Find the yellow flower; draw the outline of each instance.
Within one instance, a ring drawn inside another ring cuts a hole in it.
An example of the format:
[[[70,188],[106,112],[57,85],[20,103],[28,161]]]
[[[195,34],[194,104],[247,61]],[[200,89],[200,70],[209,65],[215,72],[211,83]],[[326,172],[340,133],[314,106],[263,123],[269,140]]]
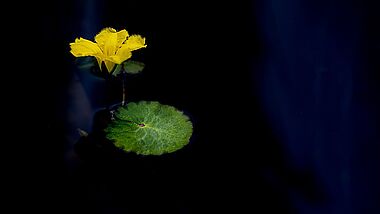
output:
[[[76,57],[92,56],[96,58],[101,69],[103,61],[109,73],[111,72],[116,64],[120,64],[132,57],[132,51],[142,48],[146,48],[145,40],[146,39],[139,35],[133,35],[129,36],[128,32],[125,30],[117,31],[112,28],[105,28],[95,36],[95,43],[89,40],[81,38],[76,38],[74,43],[70,43],[71,53]]]

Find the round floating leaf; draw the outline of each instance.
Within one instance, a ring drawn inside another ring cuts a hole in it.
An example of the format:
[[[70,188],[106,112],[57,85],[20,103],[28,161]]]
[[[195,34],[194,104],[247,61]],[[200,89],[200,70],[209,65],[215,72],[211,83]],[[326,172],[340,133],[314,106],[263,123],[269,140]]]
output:
[[[188,143],[192,134],[192,124],[188,117],[180,111],[171,106],[163,105],[158,102],[152,101],[141,101],[137,103],[132,102],[125,106],[118,107],[114,114],[114,118],[105,130],[106,136],[109,140],[113,141],[116,146],[128,152],[133,152],[144,155],[160,155],[164,153],[170,153],[179,150]]]

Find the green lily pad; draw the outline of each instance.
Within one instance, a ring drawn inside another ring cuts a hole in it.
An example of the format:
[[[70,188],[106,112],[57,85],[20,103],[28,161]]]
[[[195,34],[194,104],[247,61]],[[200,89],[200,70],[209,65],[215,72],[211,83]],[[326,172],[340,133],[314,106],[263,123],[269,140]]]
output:
[[[164,153],[169,153],[177,151],[189,143],[190,138],[192,134],[193,128],[192,124],[188,117],[182,112],[171,106],[161,104],[155,101],[141,101],[137,103],[132,102],[125,106],[118,107],[114,114],[114,118],[105,130],[107,139],[111,140],[116,146],[127,152],[133,152],[144,155],[160,155]]]

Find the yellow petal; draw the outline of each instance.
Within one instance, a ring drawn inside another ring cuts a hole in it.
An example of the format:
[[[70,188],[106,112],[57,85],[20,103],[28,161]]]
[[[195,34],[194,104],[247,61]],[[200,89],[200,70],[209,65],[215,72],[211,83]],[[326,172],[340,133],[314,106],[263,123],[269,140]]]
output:
[[[121,64],[122,63],[126,60],[130,58],[131,58],[132,54],[131,50],[129,49],[127,45],[122,45],[120,49],[119,48],[116,54],[117,55],[111,56],[109,58],[110,60],[117,64]]]
[[[145,42],[145,38],[144,38],[139,35],[132,35],[126,40],[125,45],[132,51],[142,48],[144,48],[146,47]]]
[[[105,65],[109,73],[112,71],[115,65],[115,63],[108,60],[103,61],[105,62]]]
[[[111,56],[115,55],[118,47],[117,46],[117,34],[115,33],[111,34],[110,34],[108,38],[105,42],[104,45],[103,53],[107,58],[107,56]]]
[[[96,35],[95,38],[96,43],[98,44],[102,51],[104,51],[104,46],[106,42],[109,38],[112,35],[116,33],[116,30],[112,28],[105,28],[101,30],[101,32]]]
[[[129,35],[127,31],[124,29],[122,30],[117,32],[117,48],[119,48],[125,41]]]
[[[80,38],[79,39],[77,38],[74,43],[70,43],[71,52],[75,57],[90,56],[97,56],[101,57],[102,53],[101,49],[99,48],[97,44],[93,42],[86,39]]]

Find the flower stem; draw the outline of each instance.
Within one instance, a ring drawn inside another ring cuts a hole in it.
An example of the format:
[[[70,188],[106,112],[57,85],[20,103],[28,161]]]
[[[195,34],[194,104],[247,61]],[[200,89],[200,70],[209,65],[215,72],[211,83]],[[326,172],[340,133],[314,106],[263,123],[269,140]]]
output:
[[[121,75],[122,79],[122,100],[121,104],[123,107],[126,103],[126,73],[123,68]]]

